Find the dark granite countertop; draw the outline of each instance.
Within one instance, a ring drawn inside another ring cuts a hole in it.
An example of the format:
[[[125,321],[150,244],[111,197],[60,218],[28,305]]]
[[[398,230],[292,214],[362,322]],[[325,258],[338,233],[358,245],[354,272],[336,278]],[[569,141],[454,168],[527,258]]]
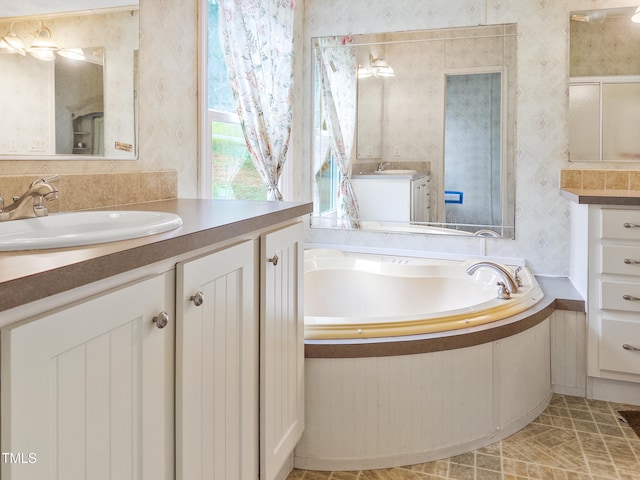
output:
[[[183,226],[168,232],[141,238],[80,247],[0,253],[0,312],[106,278],[228,240],[308,214],[312,211],[311,203],[190,199],[176,199],[115,207],[108,210],[132,210],[163,211],[177,214],[183,218]]]

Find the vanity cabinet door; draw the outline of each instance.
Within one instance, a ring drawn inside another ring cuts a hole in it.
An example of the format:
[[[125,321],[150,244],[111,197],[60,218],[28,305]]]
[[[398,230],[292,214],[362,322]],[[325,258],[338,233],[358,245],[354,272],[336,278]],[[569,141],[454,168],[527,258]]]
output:
[[[303,244],[304,230],[301,222],[265,235],[261,238],[261,302],[260,325],[260,409],[261,431],[260,480],[272,480],[278,476],[294,449],[302,434],[304,427],[304,324],[303,301]]]
[[[173,478],[173,459],[173,376],[174,320],[159,314],[164,311],[171,313],[172,302],[166,295],[165,275],[160,275],[5,328],[1,332],[1,379],[2,451],[11,455],[2,465],[2,478],[15,480],[74,479],[132,479],[153,480]]]
[[[259,455],[258,410],[259,334],[257,296],[257,241],[245,242],[177,265],[177,315],[176,380],[177,480],[257,480]]]

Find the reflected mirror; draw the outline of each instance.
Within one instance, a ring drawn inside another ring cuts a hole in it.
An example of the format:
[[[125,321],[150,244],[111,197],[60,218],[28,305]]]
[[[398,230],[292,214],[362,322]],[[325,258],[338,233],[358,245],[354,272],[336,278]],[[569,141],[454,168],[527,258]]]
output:
[[[59,159],[137,159],[137,96],[139,28],[138,5],[127,5],[87,11],[66,13],[47,12],[40,15],[15,16],[0,19],[0,83],[0,108],[4,113],[0,119],[0,159],[34,159],[55,157]],[[50,9],[54,1],[44,6]]]
[[[312,226],[401,232],[513,238],[515,213],[514,173],[516,81],[516,25],[511,24],[421,31],[312,38],[314,69],[314,116],[312,137],[314,200]]]
[[[569,144],[570,161],[640,161],[640,47],[640,17],[633,20],[637,7],[621,8],[571,12],[570,25]]]

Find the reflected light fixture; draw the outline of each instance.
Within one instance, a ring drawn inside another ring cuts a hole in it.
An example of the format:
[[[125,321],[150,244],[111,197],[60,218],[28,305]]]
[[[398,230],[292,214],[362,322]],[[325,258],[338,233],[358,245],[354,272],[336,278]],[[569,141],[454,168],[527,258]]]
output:
[[[372,76],[372,74],[369,68],[365,67],[362,65],[358,64],[357,69],[357,78],[359,79],[368,78]]]
[[[63,57],[68,58],[74,60],[85,60],[86,56],[81,48],[64,48],[57,51],[57,54]]]
[[[583,13],[576,13],[571,15],[571,20],[575,21],[592,23],[593,24],[599,24],[603,23],[606,19],[608,15],[606,10],[595,10],[591,11],[587,11]]]
[[[640,6],[638,6],[635,11],[631,18],[631,21],[635,23],[640,23]]]
[[[395,72],[389,64],[387,59],[383,56],[375,58],[370,53],[370,70],[372,75],[376,77],[391,77],[395,76]]]

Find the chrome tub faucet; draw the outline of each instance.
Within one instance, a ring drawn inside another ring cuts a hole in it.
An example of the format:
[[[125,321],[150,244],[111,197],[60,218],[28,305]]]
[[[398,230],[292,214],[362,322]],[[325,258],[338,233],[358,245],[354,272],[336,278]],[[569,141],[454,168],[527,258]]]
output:
[[[515,276],[510,273],[506,268],[499,264],[488,261],[480,261],[467,268],[466,273],[472,275],[480,268],[485,267],[493,269],[495,271],[503,278],[504,282],[499,282],[499,298],[506,299],[510,298],[510,295],[518,292],[518,285],[519,281],[517,281]],[[506,293],[504,290],[506,287]]]
[[[58,198],[58,191],[51,183],[59,181],[60,177],[56,175],[48,178],[39,179],[32,182],[26,192],[19,196],[12,197],[13,203],[4,208],[4,199],[0,198],[0,222],[28,218],[40,217],[48,215],[48,211],[44,203],[45,200],[49,201]]]

